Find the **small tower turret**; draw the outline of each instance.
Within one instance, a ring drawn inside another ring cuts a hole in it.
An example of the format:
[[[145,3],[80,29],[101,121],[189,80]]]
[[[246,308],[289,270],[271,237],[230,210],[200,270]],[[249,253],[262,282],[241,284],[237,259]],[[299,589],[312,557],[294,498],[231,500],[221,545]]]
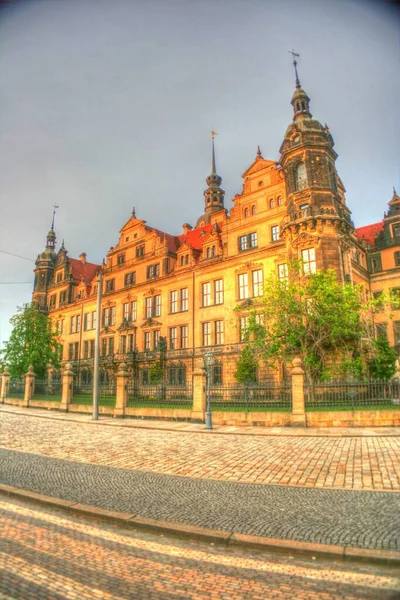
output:
[[[212,166],[211,173],[206,180],[208,187],[204,192],[205,202],[205,213],[211,213],[220,210],[224,208],[224,190],[220,187],[223,179],[218,175],[216,171],[215,148],[214,139],[216,134],[212,130]]]
[[[52,222],[51,227],[46,237],[46,245],[44,251],[38,255],[35,263],[36,267],[34,271],[35,275],[33,297],[33,301],[37,303],[42,310],[47,310],[47,295],[48,289],[54,278],[54,269],[57,259],[57,255],[55,251],[56,237],[54,227],[55,209],[58,207],[54,207]]]

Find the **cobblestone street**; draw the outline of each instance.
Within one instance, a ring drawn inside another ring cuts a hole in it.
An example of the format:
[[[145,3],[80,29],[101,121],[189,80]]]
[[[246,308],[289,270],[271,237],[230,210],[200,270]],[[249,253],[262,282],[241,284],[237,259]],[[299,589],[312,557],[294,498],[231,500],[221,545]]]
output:
[[[342,438],[279,436],[272,437],[228,435],[208,435],[204,433],[147,430],[98,424],[51,420],[1,412],[1,446],[7,449],[39,454],[55,458],[139,471],[222,481],[300,486],[320,488],[379,490],[400,490],[400,458],[399,437],[346,437]]]
[[[17,500],[1,499],[0,506],[2,525],[2,549],[0,553],[0,600],[92,600],[96,598],[107,600],[139,599],[164,600],[175,598],[222,600],[304,599],[389,600],[398,598],[400,583],[396,569],[388,566],[330,560],[316,557],[299,558],[286,554],[280,554],[179,540],[140,532],[122,530],[116,526],[70,515]]]

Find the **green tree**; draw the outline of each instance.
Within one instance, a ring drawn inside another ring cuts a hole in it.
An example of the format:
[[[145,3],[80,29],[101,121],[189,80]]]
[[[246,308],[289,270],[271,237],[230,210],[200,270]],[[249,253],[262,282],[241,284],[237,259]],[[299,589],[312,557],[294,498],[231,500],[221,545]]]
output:
[[[61,344],[57,341],[57,335],[52,331],[51,322],[48,316],[40,311],[34,302],[18,308],[16,314],[9,320],[13,327],[9,341],[5,343],[4,349],[0,351],[5,366],[9,366],[11,377],[21,377],[27,372],[29,365],[32,365],[37,376],[43,378],[46,374],[46,368],[49,363],[56,368],[60,367]]]
[[[160,361],[156,361],[150,368],[150,382],[153,384],[157,384],[163,381],[163,369],[162,365]]]
[[[300,356],[304,364],[307,378],[311,380],[329,373],[329,367],[333,360],[340,360],[344,371],[352,366],[352,361],[347,360],[359,350],[361,339],[367,334],[363,314],[365,308],[362,303],[361,287],[339,282],[333,270],[304,275],[300,264],[295,262],[289,265],[286,281],[272,276],[265,282],[264,295],[258,306],[254,306],[249,319],[249,342],[252,348],[260,352],[268,364],[273,366],[282,361],[292,360],[294,356]]]
[[[255,383],[257,380],[257,372],[258,364],[255,355],[254,351],[248,344],[242,352],[240,357],[237,363],[237,367],[234,376],[238,383],[243,385]]]
[[[397,357],[395,351],[390,347],[388,339],[385,334],[380,334],[372,344],[375,356],[369,361],[369,370],[372,377],[379,379],[387,380],[393,377],[396,371],[396,361]]]

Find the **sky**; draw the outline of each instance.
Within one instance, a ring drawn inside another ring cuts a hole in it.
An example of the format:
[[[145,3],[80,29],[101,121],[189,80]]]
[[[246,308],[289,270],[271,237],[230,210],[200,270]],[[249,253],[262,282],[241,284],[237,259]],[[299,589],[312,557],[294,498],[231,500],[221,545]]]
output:
[[[9,320],[19,306],[31,300],[34,260],[44,247],[54,205],[58,206],[55,222],[58,247],[63,239],[72,258],[85,251],[89,262],[101,262],[135,207],[137,217],[156,227],[176,235],[182,232],[182,223],[194,223],[203,210],[205,180],[211,168],[211,129],[216,131],[217,172],[222,176],[226,208],[231,208],[233,196],[241,190],[241,175],[254,160],[258,144],[266,159],[279,160],[279,148],[293,113],[290,101],[295,85],[290,50],[296,49],[301,84],[310,97],[313,117],[329,125],[338,155],[337,169],[347,191],[347,202],[357,227],[381,220],[394,186],[399,190],[400,12],[392,2],[363,0],[13,0],[0,2],[0,340],[7,340],[11,330]]]

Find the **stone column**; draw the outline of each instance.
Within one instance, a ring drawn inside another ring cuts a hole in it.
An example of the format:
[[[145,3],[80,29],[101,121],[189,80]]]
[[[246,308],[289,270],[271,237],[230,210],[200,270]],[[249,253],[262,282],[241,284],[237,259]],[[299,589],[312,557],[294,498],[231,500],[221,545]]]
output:
[[[73,385],[74,375],[71,364],[67,363],[64,370],[62,374],[62,395],[61,399],[60,410],[68,412],[70,403],[72,399],[73,395]]]
[[[36,377],[31,364],[28,368],[28,371],[25,376],[25,390],[24,399],[22,405],[24,407],[28,407],[31,400],[34,394],[35,378]]]
[[[1,403],[4,403],[7,396],[8,388],[8,384],[10,380],[11,377],[9,372],[9,368],[6,366],[4,369],[2,376],[1,389],[1,394],[0,399]]]
[[[114,417],[123,418],[125,415],[125,410],[127,405],[128,395],[128,380],[129,376],[127,364],[124,362],[122,362],[119,367],[116,377],[117,377],[116,390],[116,401],[115,408],[113,414]]]
[[[203,359],[201,358],[196,361],[193,373],[193,405],[191,415],[191,421],[205,423],[206,397],[206,376]]]
[[[304,393],[304,371],[302,368],[302,362],[300,358],[295,358],[292,363],[291,378],[292,376],[292,404],[291,425],[293,426],[306,427],[305,400]]]

